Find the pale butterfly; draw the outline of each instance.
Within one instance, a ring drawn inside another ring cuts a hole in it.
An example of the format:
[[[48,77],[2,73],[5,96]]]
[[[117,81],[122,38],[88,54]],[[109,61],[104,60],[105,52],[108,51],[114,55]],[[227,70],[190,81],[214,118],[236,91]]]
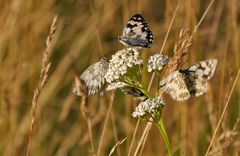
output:
[[[207,80],[211,79],[215,71],[217,64],[217,60],[215,59],[212,59],[208,60],[202,61],[189,67],[185,69],[180,69],[172,73],[167,77],[164,80],[160,81],[160,85],[162,88],[162,90],[169,94],[173,99],[179,101],[183,101],[187,100],[192,96],[198,96],[202,95],[207,92]]]
[[[123,32],[122,36],[119,36],[119,41],[123,44],[127,46],[138,46],[147,48],[151,48],[150,47],[153,41],[153,35],[147,23],[141,14],[136,14],[130,18],[128,22],[123,31]]]
[[[128,84],[124,82],[115,82],[110,84],[106,87],[106,91],[112,91],[110,90],[120,89],[124,94],[128,94],[133,96],[140,100],[141,101],[145,101],[147,98],[142,91],[138,88],[134,86]]]
[[[95,63],[89,67],[80,75],[80,79],[84,81],[85,84],[87,89],[88,95],[92,95],[95,94],[100,91],[102,87],[103,87],[105,83],[105,79],[104,77],[107,71],[108,67],[108,63],[106,59],[107,58],[102,58],[99,62]],[[80,96],[80,93],[79,88],[76,83],[73,89],[73,93],[76,95]]]
[[[136,97],[138,100],[142,101],[145,101],[147,98],[143,92],[138,88],[131,86],[126,86],[119,89],[125,94],[128,94],[134,96],[132,97]]]

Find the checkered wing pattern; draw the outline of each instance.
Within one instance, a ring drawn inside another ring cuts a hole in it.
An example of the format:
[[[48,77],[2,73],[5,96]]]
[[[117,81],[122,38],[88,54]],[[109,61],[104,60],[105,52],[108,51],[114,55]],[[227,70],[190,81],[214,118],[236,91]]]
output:
[[[123,32],[122,36],[119,36],[119,41],[123,44],[127,46],[138,46],[146,48],[150,48],[150,47],[153,42],[153,35],[147,23],[141,14],[137,14],[133,16],[132,16],[129,20],[123,31]]]
[[[190,98],[190,94],[188,90],[188,88],[185,82],[183,74],[181,73],[177,70],[178,71],[175,71],[166,78],[160,82],[160,86],[162,86],[162,90],[167,93],[175,100],[180,101],[184,101]]]
[[[87,88],[88,94],[88,95],[92,95],[95,94],[100,91],[103,86],[105,82],[105,78],[104,77],[108,68],[108,63],[106,59],[107,58],[102,58],[100,61],[94,64],[89,67],[80,75],[80,79],[84,81]],[[77,89],[75,85],[73,92],[75,93]]]
[[[181,101],[185,101],[190,98],[191,94],[193,96],[198,96],[202,95],[207,92],[207,81],[211,79],[215,71],[217,64],[217,60],[215,59],[209,59],[211,60],[202,61],[189,67],[185,69],[180,69],[176,71],[171,74],[166,78],[160,82],[161,87],[162,85],[162,90],[169,94],[174,100]]]

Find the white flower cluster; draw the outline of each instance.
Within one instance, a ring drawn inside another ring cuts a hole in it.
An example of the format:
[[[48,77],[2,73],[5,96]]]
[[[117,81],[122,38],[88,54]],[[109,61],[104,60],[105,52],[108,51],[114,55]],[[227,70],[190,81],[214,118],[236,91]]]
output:
[[[158,111],[159,109],[160,108],[165,105],[165,103],[162,97],[158,96],[158,97],[152,99],[148,99],[142,102],[137,106],[132,114],[132,115],[134,118],[138,118],[142,117],[146,115],[151,115]]]
[[[153,72],[151,71],[156,70],[161,71],[164,65],[166,65],[168,62],[168,56],[165,56],[160,54],[156,54],[152,56],[150,56],[150,58],[148,60],[148,72]]]
[[[105,78],[108,83],[111,83],[116,80],[119,79],[121,75],[123,75],[127,73],[127,69],[132,67],[135,65],[139,65],[143,64],[143,62],[140,58],[140,56],[142,49],[138,47],[131,47],[119,51],[115,54],[114,54],[109,62],[109,67],[106,74],[105,73]]]

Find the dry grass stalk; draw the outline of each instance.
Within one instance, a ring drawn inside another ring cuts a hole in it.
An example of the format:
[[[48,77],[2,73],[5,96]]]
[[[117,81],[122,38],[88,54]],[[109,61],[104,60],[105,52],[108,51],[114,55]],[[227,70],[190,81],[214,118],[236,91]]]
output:
[[[208,12],[215,0],[211,0],[211,1],[208,6],[201,18],[198,23],[195,27],[193,31],[193,33],[194,35],[197,31],[203,20],[207,14]]]
[[[238,127],[240,123],[240,118],[238,118],[233,128],[234,129],[228,130],[220,135],[217,140],[217,141],[219,145],[219,146],[212,149],[209,153],[209,155],[213,155],[216,156],[224,154],[222,153],[224,152],[228,150],[226,149],[230,149],[229,148],[234,142],[234,136],[235,138],[238,134],[239,135]]]
[[[208,96],[205,96],[205,98],[208,104],[207,105],[207,110],[209,118],[211,129],[214,129],[216,127],[217,123],[217,115],[214,108],[214,97],[212,88],[209,84],[208,86],[208,90],[209,90],[208,92]]]
[[[104,137],[106,130],[107,123],[109,118],[110,114],[113,104],[115,96],[115,92],[112,92],[110,103],[110,107],[109,105],[108,111],[104,122],[103,128],[100,139],[98,147],[97,154],[99,156],[101,151],[101,149],[103,142]]]
[[[179,35],[178,41],[175,43],[174,50],[174,55],[170,60],[168,64],[168,69],[166,73],[166,75],[170,74],[170,73],[179,68],[182,62],[183,57],[189,53],[192,43],[192,35],[189,30],[185,29],[181,29]]]
[[[219,128],[221,123],[222,123],[222,121],[228,107],[231,97],[231,96],[236,85],[240,74],[240,69],[239,69],[236,77],[230,92],[230,95],[229,95],[226,103],[224,107],[223,111],[219,120],[216,128],[214,132],[210,143],[208,147],[207,151],[205,155],[206,156],[209,154],[211,147],[214,141]]]
[[[149,129],[146,134],[145,136],[146,136],[143,141],[143,145],[140,150],[139,155],[142,155],[143,149],[144,151],[144,146],[145,146],[147,139],[148,134],[149,136],[150,129]],[[151,126],[152,126],[152,123],[147,123]],[[150,128],[151,128],[151,127],[150,126]]]
[[[143,144],[145,141],[145,137],[146,139],[148,135],[151,128],[153,124],[152,122],[148,122],[148,123],[145,128],[141,138],[136,149],[134,153],[134,156],[137,156],[139,151],[141,148],[142,147],[143,149],[144,144]]]
[[[36,113],[38,101],[39,97],[44,86],[48,78],[48,72],[50,68],[51,64],[49,61],[49,51],[51,44],[51,42],[53,38],[56,31],[56,28],[57,16],[55,16],[52,23],[49,35],[48,36],[46,42],[46,48],[43,54],[42,65],[41,69],[40,78],[38,85],[34,92],[33,101],[32,99],[31,117],[31,123],[29,131],[29,137],[27,151],[26,155],[28,156],[31,155],[31,149],[33,133],[33,130],[36,118]]]
[[[81,113],[84,119],[87,120],[90,116],[88,107],[87,96],[87,88],[84,81],[81,79],[76,75],[75,76],[75,84],[76,90],[79,96],[81,96],[81,100],[80,107]]]
[[[94,116],[92,116],[91,121],[91,127],[93,128],[95,127],[101,122],[105,119],[106,115],[107,114],[103,111],[106,110],[106,106],[102,104],[103,105],[100,105],[99,111],[94,114]],[[88,143],[90,139],[89,132],[88,133],[83,135],[82,139],[80,141],[80,145],[82,146],[87,143]]]
[[[117,123],[115,122],[116,120],[115,121],[116,117],[113,111],[111,111],[111,122],[113,127],[113,131],[114,137],[115,142],[118,142],[119,138],[118,138]],[[121,152],[119,148],[117,148],[117,155],[121,156]]]
[[[61,122],[65,121],[69,114],[70,110],[72,107],[72,105],[75,99],[75,96],[71,93],[69,93],[69,94],[63,103],[63,107],[61,112],[59,116],[59,122]]]
[[[94,147],[93,137],[92,128],[92,124],[91,117],[88,105],[88,100],[87,91],[88,93],[87,88],[85,82],[77,76],[75,74],[75,86],[78,93],[81,97],[80,108],[81,113],[83,117],[87,122],[88,126],[88,135],[90,139],[91,147],[91,148],[90,152],[94,155],[95,152]]]
[[[132,151],[133,147],[135,141],[138,128],[140,123],[140,118],[139,120],[138,118],[137,123],[134,130],[133,137],[131,141],[130,148],[129,146],[128,156],[131,156]]]
[[[112,156],[116,150],[126,139],[127,138],[125,138],[121,140],[116,143],[111,150],[108,156]]]

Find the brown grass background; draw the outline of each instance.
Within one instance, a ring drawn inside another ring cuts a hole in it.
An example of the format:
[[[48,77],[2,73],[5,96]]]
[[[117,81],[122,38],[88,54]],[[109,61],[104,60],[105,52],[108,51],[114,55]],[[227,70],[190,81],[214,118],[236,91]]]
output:
[[[176,0],[171,1],[165,0],[143,0],[139,1],[129,0],[94,0],[90,1],[78,0],[43,1],[39,0],[1,0],[0,5],[0,148],[0,155],[9,156],[26,155],[31,119],[31,103],[35,89],[39,80],[43,52],[45,48],[45,43],[54,16],[58,14],[57,30],[52,42],[49,59],[52,64],[49,73],[49,78],[44,87],[39,98],[33,136],[31,152],[33,156],[54,155],[58,156],[75,155],[92,155],[87,122],[80,113],[80,98],[74,96],[71,91],[74,80],[74,72],[76,68],[80,73],[103,56],[109,56],[124,47],[116,40],[128,19],[137,12],[142,13],[152,29],[155,38],[153,46],[144,52],[143,57],[159,52],[177,4]],[[219,62],[216,72],[210,83],[210,88],[206,95],[196,98],[192,98],[184,104],[177,103],[168,96],[164,96],[167,103],[164,109],[164,120],[176,155],[203,155],[206,151],[228,97],[231,96],[230,103],[211,150],[220,149],[219,155],[240,155],[240,136],[226,137],[236,124],[239,133],[239,127],[236,123],[240,113],[240,80],[230,95],[230,91],[240,66],[240,0],[219,0],[214,2],[193,38],[191,52],[182,61],[182,68],[195,62],[209,58],[217,58]],[[114,100],[109,119],[106,125],[106,132],[101,146],[100,155],[107,155],[116,142],[126,137],[126,141],[119,146],[116,155],[127,155],[137,120],[132,118],[131,114],[137,103],[132,97],[117,92]],[[164,54],[172,56],[174,45],[181,28],[188,28],[192,30],[199,21],[210,2],[206,0],[179,0],[179,8],[164,49]],[[110,92],[103,96],[96,95],[89,98],[89,109],[91,117],[92,134],[95,154],[98,148],[104,122],[110,103]],[[147,139],[142,155],[166,155],[166,149],[161,136],[157,128],[153,126]],[[146,124],[145,122],[141,122],[135,139],[139,140]],[[146,72],[144,76],[147,87],[150,77]],[[221,135],[225,136],[222,140],[218,141]],[[133,151],[137,144],[135,141]]]

